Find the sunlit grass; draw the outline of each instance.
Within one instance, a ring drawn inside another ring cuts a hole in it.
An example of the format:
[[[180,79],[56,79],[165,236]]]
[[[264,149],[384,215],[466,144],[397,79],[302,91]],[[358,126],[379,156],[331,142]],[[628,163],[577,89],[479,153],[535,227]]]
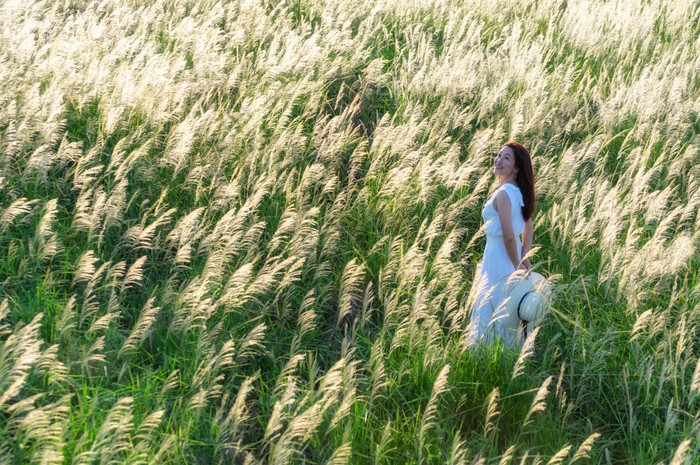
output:
[[[91,2],[0,2],[0,463],[659,463],[695,463],[700,455],[700,310],[700,123],[699,46],[700,7],[692,2],[493,1],[382,2],[297,0],[290,2]],[[467,348],[471,281],[484,245],[481,209],[493,186],[492,157],[506,139],[520,139],[532,152],[538,191],[533,262],[555,285],[551,314],[520,354],[493,347],[476,354]]]

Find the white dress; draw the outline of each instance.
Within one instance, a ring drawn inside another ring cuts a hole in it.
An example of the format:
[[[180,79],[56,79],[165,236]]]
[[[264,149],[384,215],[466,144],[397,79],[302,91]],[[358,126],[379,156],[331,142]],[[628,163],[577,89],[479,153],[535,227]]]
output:
[[[522,245],[520,237],[524,230],[525,224],[521,209],[524,204],[522,194],[519,188],[515,184],[506,183],[498,188],[487,201],[482,212],[482,216],[485,224],[486,244],[483,257],[477,266],[474,282],[476,296],[471,314],[470,331],[471,345],[476,346],[493,343],[496,338],[501,339],[501,345],[505,347],[519,347],[522,343],[515,330],[503,327],[501,317],[503,308],[498,306],[504,301],[503,282],[498,281],[515,271],[504,244],[498,213],[493,206],[493,200],[500,191],[505,190],[510,199],[513,230],[515,235],[518,259],[522,258]]]

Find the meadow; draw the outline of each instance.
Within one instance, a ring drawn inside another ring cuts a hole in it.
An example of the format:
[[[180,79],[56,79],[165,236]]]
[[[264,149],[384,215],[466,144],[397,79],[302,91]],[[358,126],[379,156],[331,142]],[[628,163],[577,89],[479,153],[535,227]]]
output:
[[[562,464],[567,463],[700,464],[700,2],[678,0],[421,0],[200,0],[0,0],[0,463],[231,463]],[[478,354],[469,347],[472,278],[485,243],[480,209],[495,186],[491,167],[498,148],[508,139],[520,140],[533,155],[537,196],[532,263],[553,285],[550,314],[518,354],[493,347]]]

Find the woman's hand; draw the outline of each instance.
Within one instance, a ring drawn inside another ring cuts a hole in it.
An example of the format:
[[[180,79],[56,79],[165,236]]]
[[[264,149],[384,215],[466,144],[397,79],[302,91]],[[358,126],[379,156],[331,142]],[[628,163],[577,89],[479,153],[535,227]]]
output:
[[[526,270],[532,267],[528,259],[526,259],[522,261],[518,267],[518,269]]]

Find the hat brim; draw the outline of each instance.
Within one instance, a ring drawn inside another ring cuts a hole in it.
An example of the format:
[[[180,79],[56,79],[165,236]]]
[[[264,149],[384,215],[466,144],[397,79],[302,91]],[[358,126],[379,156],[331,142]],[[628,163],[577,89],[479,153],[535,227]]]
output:
[[[542,288],[546,287],[546,278],[537,272],[519,270],[503,278],[499,284],[503,286],[505,297],[494,313],[494,317],[500,321],[506,331],[519,331],[521,320],[528,321],[538,320],[544,312],[545,303],[542,294],[547,292]],[[520,305],[520,315],[517,313]]]

